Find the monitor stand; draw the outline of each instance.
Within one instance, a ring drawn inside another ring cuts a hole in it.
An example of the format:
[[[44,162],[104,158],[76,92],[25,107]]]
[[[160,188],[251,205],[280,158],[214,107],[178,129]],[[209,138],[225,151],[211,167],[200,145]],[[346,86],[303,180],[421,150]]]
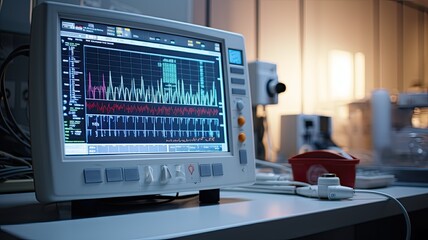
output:
[[[216,204],[219,202],[220,198],[220,189],[210,189],[208,190],[200,190],[199,193],[199,200],[200,204],[204,205],[211,204]]]
[[[173,203],[181,200],[175,199],[170,201],[162,200],[157,200],[155,195],[152,200],[149,196],[134,196],[130,197],[111,198],[97,199],[93,199],[75,200],[56,203],[58,218],[62,220],[105,216],[140,212],[160,210],[180,207],[181,203],[167,205],[167,203]],[[210,189],[206,190],[200,190],[198,195],[199,199],[199,206],[202,206],[214,204],[218,204],[220,200],[220,189]],[[195,206],[198,206],[196,202]]]

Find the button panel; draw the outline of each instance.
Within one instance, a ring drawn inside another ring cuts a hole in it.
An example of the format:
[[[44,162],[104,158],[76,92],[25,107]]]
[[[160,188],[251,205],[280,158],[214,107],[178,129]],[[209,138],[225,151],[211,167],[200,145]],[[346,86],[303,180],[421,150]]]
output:
[[[189,183],[197,183],[201,182],[201,176],[205,175],[211,175],[211,170],[207,171],[206,165],[210,168],[210,164],[202,164],[202,167],[197,163],[189,163],[185,164],[179,164],[147,165],[141,166],[141,173],[143,177],[141,183],[144,186],[170,185],[184,184]],[[202,168],[203,174],[203,175],[200,174]]]
[[[235,86],[232,86],[231,91],[232,95],[235,95],[236,99],[235,105],[236,107],[237,113],[235,125],[239,130],[235,136],[239,145],[239,163],[242,165],[248,165],[247,146],[246,142],[247,140],[247,134],[249,130],[254,130],[248,128],[248,124],[246,124],[246,120],[252,115],[247,113],[252,109],[245,109],[246,104],[246,100],[244,100],[248,93],[245,87],[245,68],[235,66],[231,66],[230,69],[231,76],[230,81]],[[212,167],[212,171],[213,176],[217,176],[218,173],[221,177],[223,165],[213,164]]]
[[[98,183],[112,184],[120,182],[131,184],[132,182],[136,182],[141,186],[155,186],[185,184],[193,184],[200,183],[201,179],[213,177],[220,177],[224,176],[224,167],[223,163],[205,163],[201,164],[195,163],[189,163],[185,164],[175,164],[153,165],[141,165],[134,167],[112,167],[101,169],[103,168],[89,168],[83,170],[84,180],[85,184]],[[244,165],[247,161],[245,150],[240,150],[239,155],[240,163]]]

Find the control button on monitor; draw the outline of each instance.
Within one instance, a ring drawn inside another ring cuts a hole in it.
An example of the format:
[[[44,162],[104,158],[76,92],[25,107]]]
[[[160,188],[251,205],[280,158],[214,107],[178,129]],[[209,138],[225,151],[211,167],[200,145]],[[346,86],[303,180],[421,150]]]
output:
[[[171,173],[167,165],[162,165],[161,167],[160,180],[159,180],[161,184],[167,184],[172,177]]]
[[[240,126],[243,126],[244,125],[246,121],[244,116],[239,116],[237,120],[238,121],[238,125]]]
[[[247,158],[247,154],[246,150],[239,150],[239,156],[240,164],[247,164],[248,162]]]
[[[238,74],[244,74],[244,70],[243,68],[231,67],[230,69],[231,73]]]
[[[244,85],[245,83],[245,79],[241,78],[231,78],[231,83],[236,84]]]
[[[106,168],[105,172],[106,172],[107,183],[108,182],[116,182],[123,181],[123,175],[122,168]]]
[[[124,168],[124,175],[125,181],[139,181],[140,179],[139,172],[137,167],[133,168]]]
[[[175,179],[179,182],[184,182],[186,179],[185,171],[183,165],[175,165]]]
[[[212,164],[212,170],[213,176],[223,176],[223,167],[221,163],[214,163],[216,164]]]
[[[184,165],[184,166],[186,178],[186,182],[189,183],[197,183],[201,182],[201,177],[199,171],[199,165],[196,163],[191,163]]]
[[[246,95],[246,90],[244,89],[232,88],[232,94],[241,95]]]
[[[209,164],[201,164],[199,165],[200,175],[202,177],[207,177],[211,176],[211,165]]]
[[[153,168],[150,166],[145,166],[144,169],[144,182],[147,183],[152,183],[154,180]]]
[[[238,100],[236,104],[237,109],[240,111],[244,108],[244,104],[242,100]]]
[[[240,134],[239,132],[238,138],[239,142],[244,142],[246,139],[246,134],[242,132]]]
[[[101,174],[101,170],[99,169],[84,169],[84,177],[85,183],[101,183],[102,181]]]

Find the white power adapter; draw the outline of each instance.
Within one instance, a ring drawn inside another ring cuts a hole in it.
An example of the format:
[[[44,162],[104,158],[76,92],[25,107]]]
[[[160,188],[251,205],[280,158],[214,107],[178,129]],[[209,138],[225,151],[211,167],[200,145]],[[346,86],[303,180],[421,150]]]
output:
[[[349,187],[341,186],[340,183],[340,179],[334,174],[330,173],[326,173],[318,178],[318,185],[314,186],[309,186],[296,188],[296,194],[309,197],[317,197],[332,200],[337,200],[351,198],[354,196],[354,189]]]

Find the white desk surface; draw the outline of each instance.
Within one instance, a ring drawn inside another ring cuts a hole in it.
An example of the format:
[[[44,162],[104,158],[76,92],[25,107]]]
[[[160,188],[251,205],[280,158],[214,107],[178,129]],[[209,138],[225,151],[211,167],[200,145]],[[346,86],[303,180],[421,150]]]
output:
[[[215,205],[198,206],[196,197],[192,200],[195,204],[186,203],[185,206],[171,209],[92,218],[8,225],[1,225],[1,230],[24,239],[62,240],[73,239],[155,239],[178,238],[191,238],[218,239],[222,238],[255,239],[294,238],[395,215],[401,214],[399,207],[392,201],[387,201],[386,197],[374,194],[358,193],[351,199],[347,200],[334,201],[322,200],[291,195],[222,191],[220,203]],[[395,196],[404,204],[408,211],[415,211],[421,209],[428,208],[428,188],[395,186],[376,190]]]

